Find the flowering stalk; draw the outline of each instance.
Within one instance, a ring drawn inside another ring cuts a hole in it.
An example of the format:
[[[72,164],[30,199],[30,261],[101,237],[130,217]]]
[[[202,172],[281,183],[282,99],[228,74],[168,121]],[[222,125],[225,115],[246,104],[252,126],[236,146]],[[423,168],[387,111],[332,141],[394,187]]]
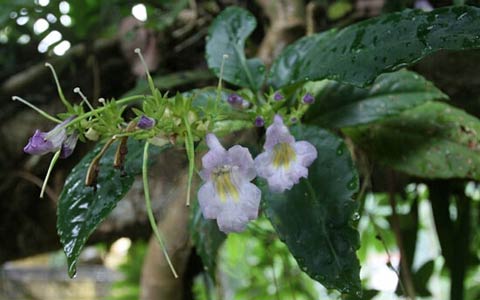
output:
[[[153,212],[151,204],[150,194],[148,182],[148,154],[149,144],[150,143],[146,142],[144,148],[142,170],[142,176],[144,188],[145,199],[148,218],[153,231],[156,238],[162,250],[166,260],[173,274],[174,278],[178,278],[178,275],[171,261],[166,248],[165,244],[161,235],[158,229]]]
[[[52,116],[51,115],[32,104],[18,96],[12,96],[12,100],[14,101],[18,101],[33,109],[34,110],[44,117],[56,123],[61,123],[62,121]]]
[[[186,128],[185,144],[187,156],[189,161],[188,175],[187,188],[187,193],[186,206],[190,206],[191,189],[193,177],[195,160],[194,142],[193,137],[191,130],[190,125],[186,117],[183,118],[184,124]]]
[[[56,73],[55,70],[51,64],[47,62],[45,65],[47,67],[51,70],[57,89],[57,91],[62,102],[64,104],[68,111],[73,111],[73,108],[71,104],[69,103],[64,95],[63,91],[60,84]]]
[[[53,169],[57,161],[60,156],[61,152],[61,150],[58,150],[54,155],[51,161],[45,177],[43,182],[40,194],[40,198],[43,198],[44,194],[51,172]]]

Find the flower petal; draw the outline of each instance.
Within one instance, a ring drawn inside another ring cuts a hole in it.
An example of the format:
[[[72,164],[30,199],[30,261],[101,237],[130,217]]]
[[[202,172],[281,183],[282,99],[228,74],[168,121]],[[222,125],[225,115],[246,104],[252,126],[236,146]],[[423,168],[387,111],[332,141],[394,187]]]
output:
[[[52,151],[55,148],[51,141],[46,139],[47,132],[43,132],[39,130],[36,130],[32,137],[30,137],[28,142],[26,146],[23,148],[24,152],[33,155],[42,155]]]
[[[310,166],[317,157],[317,151],[315,147],[310,143],[306,141],[297,141],[293,146],[297,156],[297,160],[298,160],[300,164],[306,167]]]
[[[202,158],[202,164],[204,168],[201,173],[201,178],[208,181],[210,174],[214,168],[223,164],[226,158],[227,152],[223,146],[220,143],[214,134],[207,134],[206,139],[207,144],[210,149]]]
[[[239,214],[237,209],[233,206],[236,204],[231,203],[228,208],[221,212],[223,213],[217,217],[217,223],[220,230],[225,233],[234,232],[239,232],[244,231],[249,220],[247,216],[243,214]]]
[[[220,214],[223,209],[222,204],[219,199],[216,193],[215,187],[211,181],[207,181],[204,185],[201,186],[198,192],[198,198],[199,204],[203,214],[204,218],[209,219],[215,219]]]
[[[60,157],[64,159],[65,158],[69,157],[73,152],[76,146],[78,139],[78,135],[75,131],[74,133],[68,136],[63,143],[61,147],[61,152]]]
[[[267,150],[272,150],[275,145],[279,143],[294,143],[295,141],[294,137],[290,133],[288,128],[284,125],[283,120],[280,115],[275,115],[274,119],[274,123],[267,128],[266,135],[266,139],[264,147]]]
[[[267,151],[258,155],[254,160],[255,166],[258,176],[265,178],[272,176],[275,172],[275,171],[272,164],[272,153],[271,151]]]
[[[249,181],[253,180],[256,176],[256,172],[253,159],[248,149],[239,145],[235,145],[228,150],[229,159],[228,163],[235,166],[239,166],[239,171],[244,179]]]
[[[239,201],[241,208],[241,213],[243,214],[250,220],[256,219],[258,216],[259,204],[260,206],[261,193],[260,189],[255,185],[249,182],[244,182],[240,187],[240,193],[241,197]]]
[[[266,177],[269,187],[269,189],[273,192],[280,193],[286,190],[288,190],[292,188],[294,183],[291,179],[288,173],[282,168],[280,168],[271,176],[267,178]]]

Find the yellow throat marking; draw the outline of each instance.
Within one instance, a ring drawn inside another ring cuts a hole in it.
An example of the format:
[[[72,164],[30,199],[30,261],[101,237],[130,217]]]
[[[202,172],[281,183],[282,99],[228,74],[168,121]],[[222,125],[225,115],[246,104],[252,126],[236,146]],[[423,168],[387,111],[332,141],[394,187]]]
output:
[[[213,179],[216,190],[219,197],[222,202],[226,202],[229,197],[236,203],[239,199],[239,193],[236,186],[232,181],[231,174],[231,168],[226,166],[221,167],[213,172]]]
[[[276,145],[275,144],[273,151],[273,160],[272,160],[274,167],[278,168],[282,167],[287,168],[289,167],[291,162],[295,160],[296,156],[296,154],[293,148],[287,143],[280,143]]]

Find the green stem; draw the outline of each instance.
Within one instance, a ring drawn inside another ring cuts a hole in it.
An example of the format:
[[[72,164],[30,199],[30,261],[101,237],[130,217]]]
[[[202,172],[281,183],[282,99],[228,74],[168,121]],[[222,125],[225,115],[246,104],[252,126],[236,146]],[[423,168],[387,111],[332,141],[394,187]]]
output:
[[[194,146],[193,137],[190,126],[186,117],[184,117],[184,121],[187,133],[186,136],[185,140],[185,144],[187,155],[189,162],[188,174],[187,191],[187,195],[186,206],[190,206],[191,190],[192,183],[195,163],[195,159]]]
[[[12,99],[14,101],[18,101],[33,109],[34,110],[44,117],[54,122],[58,123],[62,123],[62,121],[52,116],[46,112],[35,106],[22,98],[21,98],[17,96],[13,96]]]
[[[150,143],[146,142],[144,148],[142,170],[142,174],[144,189],[145,199],[148,218],[153,231],[156,238],[162,250],[166,260],[175,278],[179,278],[178,277],[177,273],[171,261],[162,237],[158,229],[153,212],[152,208],[148,182],[148,154],[149,144]]]
[[[68,102],[64,95],[63,91],[60,84],[56,73],[55,70],[51,64],[47,62],[46,64],[44,65],[50,69],[54,78],[55,84],[56,84],[58,93],[61,100],[63,104],[64,104],[68,111],[72,111],[73,109],[72,105]]]
[[[73,125],[87,118],[92,116],[105,110],[109,106],[104,106],[100,107],[95,109],[96,110],[91,111],[79,116],[70,122],[68,125]],[[144,96],[142,95],[136,95],[124,98],[117,101],[116,102],[117,105],[121,105],[136,101],[144,98]]]
[[[41,189],[40,198],[43,198],[44,194],[47,184],[49,178],[52,170],[53,170],[54,166],[56,163],[61,153],[61,149],[60,148],[54,155],[51,161],[48,169]]]

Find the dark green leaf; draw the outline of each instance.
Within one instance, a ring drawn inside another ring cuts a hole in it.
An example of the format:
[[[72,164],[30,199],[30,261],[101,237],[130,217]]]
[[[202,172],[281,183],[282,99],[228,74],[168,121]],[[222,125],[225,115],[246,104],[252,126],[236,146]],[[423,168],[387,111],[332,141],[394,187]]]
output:
[[[191,218],[189,224],[192,240],[197,253],[201,258],[205,269],[213,280],[215,279],[216,263],[218,250],[225,240],[227,236],[219,230],[215,220],[208,220],[203,217],[197,201],[196,200],[191,213]]]
[[[413,275],[414,282],[415,288],[417,295],[423,297],[428,297],[432,295],[428,289],[428,282],[430,279],[433,273],[435,264],[433,260],[429,260],[418,269]]]
[[[223,80],[239,86],[251,88],[253,90],[257,90],[262,86],[265,76],[265,67],[261,61],[257,58],[247,60],[244,51],[245,40],[252,32],[256,26],[256,19],[247,11],[237,7],[229,7],[220,14],[214,21],[209,30],[209,36],[206,47],[206,56],[209,69],[210,67],[219,78],[224,54],[228,55],[224,62],[223,75]]]
[[[480,47],[480,8],[466,6],[441,8],[427,13],[419,10],[407,10],[378,17],[354,24],[338,31],[333,30],[303,38],[285,49],[273,65],[270,72],[271,84],[277,87],[281,87],[309,80],[331,79],[359,86],[365,86],[371,83],[381,73],[393,71],[412,64],[424,57],[441,49],[454,50],[472,49]]]
[[[334,288],[349,294],[360,293],[359,262],[354,252],[359,248],[359,233],[350,225],[356,209],[356,204],[352,199],[352,195],[358,191],[358,176],[347,148],[342,140],[329,132],[314,126],[294,127],[292,132],[298,140],[307,140],[315,146],[319,155],[315,162],[310,166],[308,179],[303,179],[289,191],[282,193],[271,193],[266,185],[262,185],[265,212],[280,237],[284,241],[302,269],[314,279],[318,281],[328,288]]]
[[[116,144],[112,145],[101,160],[96,192],[92,187],[87,187],[84,183],[87,170],[91,161],[100,150],[102,145],[98,146],[80,161],[67,178],[59,200],[57,212],[57,230],[67,258],[69,275],[74,276],[76,272],[76,262],[89,236],[108,215],[128,191],[133,183],[135,175],[141,174],[143,143],[129,138],[125,167],[125,175],[120,171],[112,167]],[[166,148],[151,147],[151,154],[152,158]]]
[[[465,178],[480,179],[480,120],[464,112],[445,103],[431,102],[405,112],[396,117],[377,124],[344,130],[346,134],[350,136],[356,143],[365,149],[372,158],[407,174],[427,178]]]
[[[338,128],[352,126],[369,123],[389,116],[396,115],[405,110],[410,109],[431,100],[448,99],[448,96],[443,93],[432,84],[421,76],[413,72],[404,70],[391,73],[383,74],[378,77],[370,88],[366,89],[355,87],[351,85],[342,84],[334,81],[326,81],[323,89],[315,97],[315,102],[309,109],[306,114],[306,119],[315,124],[324,127]]]
[[[366,290],[364,291],[363,291],[361,296],[359,295],[350,295],[342,298],[342,300],[370,300],[374,298],[380,292],[377,290]]]

